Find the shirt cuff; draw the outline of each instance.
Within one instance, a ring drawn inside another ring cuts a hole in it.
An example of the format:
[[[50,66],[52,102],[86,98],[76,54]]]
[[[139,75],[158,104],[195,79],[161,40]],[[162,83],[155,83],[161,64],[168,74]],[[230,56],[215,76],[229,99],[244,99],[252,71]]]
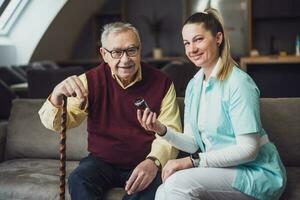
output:
[[[204,168],[208,167],[207,161],[205,153],[199,153],[200,160],[199,167],[203,167]]]
[[[54,107],[58,109],[61,109],[62,107],[62,105],[58,105],[58,106],[53,104],[50,100],[52,94],[50,94],[46,101],[47,102],[51,104],[53,108]]]

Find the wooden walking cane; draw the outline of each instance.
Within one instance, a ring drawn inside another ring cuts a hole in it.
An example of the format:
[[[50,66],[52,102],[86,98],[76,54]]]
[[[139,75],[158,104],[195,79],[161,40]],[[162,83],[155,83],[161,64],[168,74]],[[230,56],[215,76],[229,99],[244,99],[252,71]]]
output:
[[[59,173],[60,180],[60,184],[59,189],[60,187],[60,194],[59,192],[60,198],[60,200],[65,200],[65,186],[66,166],[66,136],[67,124],[66,126],[67,120],[67,98],[64,94],[63,99],[63,107],[61,117],[61,123],[60,142],[60,175]],[[81,101],[80,108],[82,111],[85,107],[87,102],[87,98],[86,97],[82,103]]]
[[[60,149],[59,147],[60,153],[60,175],[59,173],[60,181],[60,186],[59,184],[60,191],[59,196],[60,194],[60,200],[65,200],[65,185],[66,167],[66,132],[67,110],[67,98],[65,95],[63,98],[63,107],[61,117],[61,123],[60,142]]]

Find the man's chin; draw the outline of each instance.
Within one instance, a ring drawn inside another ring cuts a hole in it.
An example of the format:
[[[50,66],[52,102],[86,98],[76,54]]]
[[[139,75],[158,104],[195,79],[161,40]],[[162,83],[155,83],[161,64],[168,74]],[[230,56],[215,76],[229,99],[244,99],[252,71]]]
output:
[[[121,79],[119,80],[126,81],[132,80],[133,76],[132,74],[120,74],[118,77]]]

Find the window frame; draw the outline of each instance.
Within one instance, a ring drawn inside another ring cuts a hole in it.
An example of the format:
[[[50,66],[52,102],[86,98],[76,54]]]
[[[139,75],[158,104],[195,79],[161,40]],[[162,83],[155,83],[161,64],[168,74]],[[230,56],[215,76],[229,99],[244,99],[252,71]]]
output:
[[[8,33],[11,29],[27,4],[30,1],[28,0],[11,0],[8,4],[3,12],[0,17],[0,36],[4,36],[8,34]]]

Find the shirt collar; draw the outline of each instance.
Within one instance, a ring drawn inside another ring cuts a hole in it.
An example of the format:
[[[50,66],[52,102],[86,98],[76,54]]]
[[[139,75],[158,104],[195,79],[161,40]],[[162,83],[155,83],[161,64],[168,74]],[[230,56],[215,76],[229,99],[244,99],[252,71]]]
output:
[[[142,80],[142,72],[141,67],[139,67],[134,79],[131,83],[126,86],[124,86],[124,85],[118,76],[111,70],[112,76],[123,89],[126,89],[133,85],[137,82]]]

